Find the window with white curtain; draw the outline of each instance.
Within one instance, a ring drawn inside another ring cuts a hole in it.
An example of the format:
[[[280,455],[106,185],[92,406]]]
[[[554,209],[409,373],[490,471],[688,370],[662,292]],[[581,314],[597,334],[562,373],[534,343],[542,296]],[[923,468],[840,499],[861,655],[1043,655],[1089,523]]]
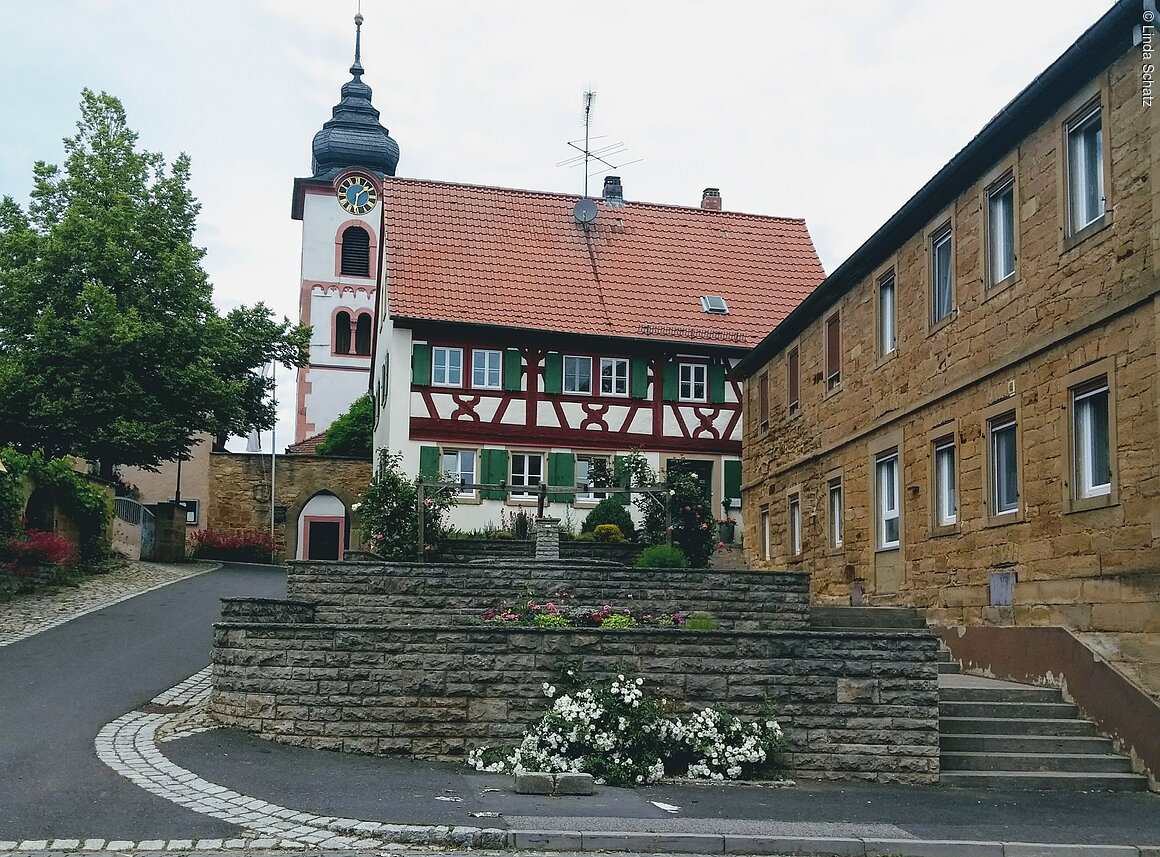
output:
[[[994,286],[1013,274],[1015,270],[1015,256],[1014,179],[1010,178],[994,187],[988,194],[988,207],[987,211],[988,227],[988,285]]]
[[[1070,231],[1074,234],[1101,217],[1105,209],[1102,120],[1100,106],[1096,104],[1067,126],[1067,164]]]
[[[788,545],[790,556],[798,556],[802,550],[801,510],[800,494],[795,493],[788,496]]]
[[[896,344],[895,280],[894,272],[891,272],[879,281],[878,320],[878,342],[879,356],[885,356],[890,354],[895,350]]]
[[[939,527],[953,526],[957,521],[957,489],[955,445],[953,438],[945,438],[934,443],[934,478],[935,524]]]
[[[1109,389],[1105,379],[1072,391],[1072,405],[1074,453],[1074,494],[1076,498],[1087,498],[1111,494],[1112,475],[1111,470],[1109,420]]]
[[[1019,475],[1017,441],[1017,427],[1015,415],[1010,414],[990,420],[988,429],[991,459],[990,463],[992,515],[1002,515],[1016,513],[1019,508]]]
[[[875,463],[876,489],[877,545],[879,549],[898,548],[900,541],[900,531],[898,454],[895,450],[878,455]]]

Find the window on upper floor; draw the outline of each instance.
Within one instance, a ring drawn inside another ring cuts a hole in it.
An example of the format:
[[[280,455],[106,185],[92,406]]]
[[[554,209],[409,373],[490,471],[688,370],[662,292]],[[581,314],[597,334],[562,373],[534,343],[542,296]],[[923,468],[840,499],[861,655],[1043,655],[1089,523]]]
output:
[[[800,367],[799,348],[795,346],[787,353],[787,413],[791,417],[800,410]]]
[[[574,356],[566,355],[563,359],[563,392],[577,394],[590,394],[592,390],[592,358],[584,356]]]
[[[679,399],[683,401],[693,401],[702,402],[707,400],[707,365],[701,364],[680,363],[679,368]]]
[[[344,230],[342,237],[340,260],[340,271],[342,275],[369,277],[370,261],[370,240],[368,232],[364,228],[357,226],[351,226]]]
[[[950,316],[953,309],[952,242],[951,226],[947,224],[931,235],[929,247],[930,253],[931,312],[930,316],[931,326],[935,325]]]
[[[369,356],[371,351],[372,318],[369,313],[360,313],[357,318],[354,341],[355,347],[355,353],[358,355]]]
[[[498,350],[492,350],[474,349],[472,353],[472,387],[479,389],[499,389],[501,385],[502,359],[502,352]]]
[[[758,409],[757,414],[758,430],[763,433],[767,431],[769,426],[769,383],[768,374],[763,372],[759,377],[758,382]]]
[[[600,391],[602,395],[627,396],[629,391],[629,360],[622,358],[610,358],[606,357],[600,359]]]
[[[432,384],[440,386],[462,386],[462,371],[463,349],[456,347],[433,347],[432,352]]]
[[[347,311],[340,311],[334,315],[334,352],[337,354],[349,354],[351,350],[351,344],[352,334],[351,327],[352,323],[351,316]]]
[[[1067,157],[1067,186],[1069,233],[1075,234],[1100,218],[1105,213],[1105,189],[1102,116],[1099,102],[1084,110],[1066,125]]]
[[[1015,273],[1015,185],[1013,175],[1008,174],[988,189],[986,214],[987,222],[987,288],[998,286]]]
[[[896,347],[896,316],[895,277],[894,272],[890,271],[878,280],[878,357],[884,357],[893,353]]]
[[[832,392],[840,387],[842,378],[841,367],[841,340],[840,315],[836,312],[825,321],[825,352],[826,386],[827,392]]]

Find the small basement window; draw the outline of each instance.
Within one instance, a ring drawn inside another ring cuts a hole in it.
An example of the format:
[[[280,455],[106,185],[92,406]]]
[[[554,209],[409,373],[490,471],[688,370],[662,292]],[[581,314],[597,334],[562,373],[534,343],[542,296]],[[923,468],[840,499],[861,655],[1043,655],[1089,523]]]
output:
[[[703,310],[708,313],[719,314],[728,314],[729,310],[725,300],[720,296],[710,295],[700,297]]]

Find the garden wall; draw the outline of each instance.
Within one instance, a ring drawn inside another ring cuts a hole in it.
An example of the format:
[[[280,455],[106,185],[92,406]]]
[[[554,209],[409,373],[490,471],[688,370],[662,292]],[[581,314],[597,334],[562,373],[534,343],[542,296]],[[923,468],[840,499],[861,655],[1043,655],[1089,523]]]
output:
[[[287,595],[289,599],[314,603],[319,622],[405,625],[410,622],[431,624],[430,613],[437,612],[442,621],[474,620],[500,599],[526,596],[546,600],[563,592],[576,594],[576,601],[584,606],[610,604],[614,607],[654,613],[696,610],[712,614],[719,629],[804,629],[809,627],[809,575],[797,573],[620,568],[613,566],[545,564],[516,559],[494,563],[467,565],[363,562],[293,562],[287,578]]]
[[[439,555],[440,561],[454,563],[482,559],[533,558],[535,551],[535,541],[529,540],[469,539],[452,539],[445,544]],[[604,543],[572,539],[560,541],[560,558],[569,561],[601,560],[633,565],[645,546],[633,543]]]
[[[549,707],[540,683],[557,680],[565,666],[599,679],[622,670],[645,678],[648,687],[683,711],[716,703],[741,716],[766,716],[770,702],[794,743],[786,760],[796,777],[934,783],[939,774],[937,640],[927,632],[680,631],[646,628],[629,630],[533,629],[485,625],[412,628],[312,623],[309,605],[252,600],[231,602],[227,610],[244,621],[226,621],[215,627],[210,712],[219,722],[289,745],[372,754],[406,754],[425,759],[462,762],[468,750],[479,745],[511,745]]]

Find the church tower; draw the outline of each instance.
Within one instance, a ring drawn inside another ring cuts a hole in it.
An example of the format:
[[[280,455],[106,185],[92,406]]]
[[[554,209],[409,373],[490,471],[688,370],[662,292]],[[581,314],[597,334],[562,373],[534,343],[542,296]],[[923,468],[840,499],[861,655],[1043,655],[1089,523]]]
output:
[[[379,112],[372,104],[372,89],[362,80],[361,31],[362,15],[355,15],[356,33],[354,61],[349,70],[353,78],[341,87],[341,101],[333,108],[332,117],[314,137],[312,148],[312,176],[294,180],[292,217],[302,222],[300,321],[313,327],[308,365],[297,370],[295,443],[326,430],[368,387],[374,331],[373,319],[381,253],[381,208],[382,178],[395,175],[400,148],[379,121]]]

